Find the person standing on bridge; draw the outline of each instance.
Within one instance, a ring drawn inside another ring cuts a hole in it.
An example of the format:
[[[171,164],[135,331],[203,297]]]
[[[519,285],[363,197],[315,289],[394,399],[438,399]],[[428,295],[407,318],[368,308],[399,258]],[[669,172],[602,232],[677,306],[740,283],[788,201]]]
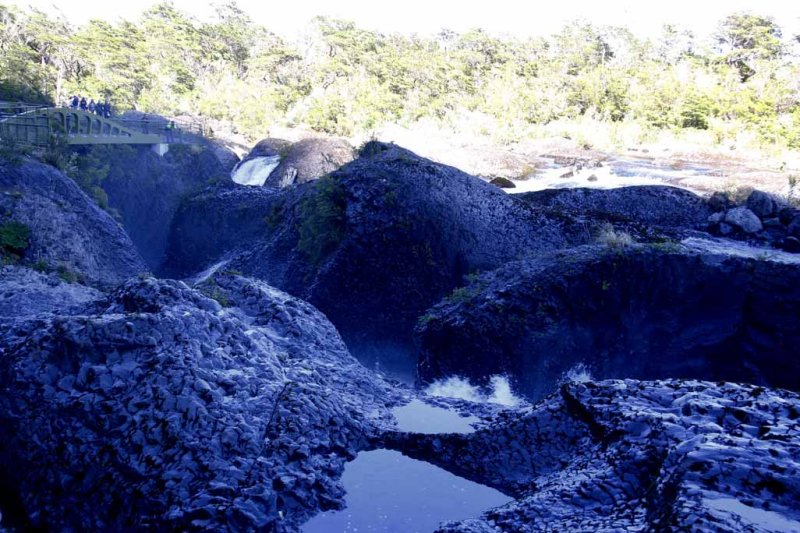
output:
[[[71,108],[75,110],[77,110],[79,105],[79,99],[77,95],[73,95],[71,98]]]
[[[85,98],[86,97],[81,97],[79,106],[82,111],[86,111],[88,106],[87,102]]]
[[[174,141],[174,131],[176,127],[175,123],[174,121],[170,121],[165,124],[165,125],[164,129],[166,134],[167,142],[171,142],[170,143]]]
[[[93,114],[95,114],[96,110],[96,105],[94,100],[92,99],[91,98],[88,104],[88,111]]]

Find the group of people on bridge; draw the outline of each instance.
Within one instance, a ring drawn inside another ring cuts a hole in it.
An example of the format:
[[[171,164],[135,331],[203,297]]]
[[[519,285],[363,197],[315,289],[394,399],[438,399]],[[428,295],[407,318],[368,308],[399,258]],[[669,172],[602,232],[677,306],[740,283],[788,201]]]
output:
[[[69,100],[69,106],[71,109],[84,111],[107,118],[111,118],[111,106],[108,100],[102,103],[99,99],[96,103],[94,99],[87,100],[84,96],[72,95]]]

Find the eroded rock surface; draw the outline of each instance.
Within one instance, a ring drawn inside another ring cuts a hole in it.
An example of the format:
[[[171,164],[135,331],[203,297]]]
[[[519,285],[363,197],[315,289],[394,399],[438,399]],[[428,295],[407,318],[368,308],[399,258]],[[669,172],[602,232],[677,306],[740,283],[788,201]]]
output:
[[[109,205],[118,211],[125,229],[146,261],[150,269],[157,272],[163,263],[173,218],[181,203],[187,198],[215,181],[230,182],[229,171],[211,150],[197,146],[173,145],[168,153],[161,157],[147,149],[133,149],[129,147],[118,147],[104,152],[103,163],[108,165],[108,174],[101,184],[108,195]]]
[[[219,273],[194,290],[179,281],[132,280],[105,300],[77,314],[0,317],[0,442],[3,493],[16,495],[17,501],[2,501],[6,523],[57,530],[212,529],[273,531],[284,527],[291,530],[314,513],[341,505],[342,490],[337,481],[345,461],[353,457],[372,433],[375,419],[386,414],[385,405],[395,392],[351,357],[332,325],[313,307],[259,282]]]
[[[171,241],[170,274],[177,277],[189,276],[222,259],[230,260],[227,267],[260,279],[314,304],[330,318],[355,352],[379,342],[385,355],[388,345],[397,345],[407,358],[413,324],[421,313],[475,271],[495,268],[518,257],[566,246],[573,237],[569,217],[549,216],[481,180],[450,167],[437,164],[398,147],[374,143],[365,148],[367,154],[321,180],[279,192],[269,188],[243,188],[209,191],[187,203],[176,218]]]
[[[443,525],[438,531],[449,533],[556,531],[644,531],[758,532],[799,530],[800,522],[800,399],[796,393],[745,385],[674,380],[651,382],[628,380],[566,385],[532,409],[504,412],[487,428],[468,435],[389,434],[383,443],[415,458],[432,462],[463,476],[495,487],[515,497],[516,501],[485,513],[481,518]]]
[[[264,185],[282,188],[295,184],[303,183],[317,179],[330,172],[353,160],[355,152],[352,146],[343,139],[327,138],[307,138],[299,141],[284,149],[280,163],[272,172],[266,181]]]
[[[136,248],[124,230],[109,214],[98,207],[96,203],[85,195],[73,181],[54,168],[37,162],[27,162],[20,165],[11,165],[0,159],[0,223],[14,221],[23,224],[30,230],[29,243],[22,258],[25,263],[39,263],[44,268],[61,271],[92,285],[111,287],[148,270]]]
[[[769,260],[768,253],[761,259],[690,250],[678,244],[632,246],[620,249],[592,246],[575,248],[536,258],[513,262],[480,277],[441,302],[420,319],[417,334],[419,376],[424,382],[456,374],[482,383],[492,375],[508,373],[522,391],[535,399],[551,391],[567,371],[584,364],[596,378],[627,377],[642,379],[687,378],[730,380],[800,389],[800,363],[796,355],[800,340],[800,326],[795,322],[800,313],[800,265]]]

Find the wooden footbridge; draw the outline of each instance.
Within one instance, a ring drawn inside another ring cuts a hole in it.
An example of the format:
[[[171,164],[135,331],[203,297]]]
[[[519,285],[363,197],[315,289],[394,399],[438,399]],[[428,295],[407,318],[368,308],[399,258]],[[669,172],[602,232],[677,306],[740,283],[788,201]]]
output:
[[[199,142],[200,138],[206,135],[206,129],[199,123],[183,120],[169,120],[162,117],[145,115],[137,116],[122,116],[110,118],[84,111],[70,108],[34,106],[22,104],[0,104],[0,139],[7,139],[15,143],[37,146],[46,146],[53,135],[65,135],[68,145],[151,145],[160,155],[167,152],[169,144],[193,144]]]

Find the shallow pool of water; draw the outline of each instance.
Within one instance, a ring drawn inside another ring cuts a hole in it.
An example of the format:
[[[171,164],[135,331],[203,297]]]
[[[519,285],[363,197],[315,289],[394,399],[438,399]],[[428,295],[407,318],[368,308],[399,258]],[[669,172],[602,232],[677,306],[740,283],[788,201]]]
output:
[[[455,411],[430,405],[417,399],[415,399],[406,405],[394,409],[393,413],[398,423],[398,430],[427,434],[446,433],[470,433],[474,431],[471,424],[480,420],[473,416],[464,417]]]
[[[341,480],[347,492],[346,499],[347,509],[323,513],[313,518],[303,526],[302,532],[309,533],[368,532],[427,533],[435,530],[441,522],[476,517],[489,509],[508,503],[512,499],[494,489],[459,477],[431,464],[406,457],[399,452],[387,450],[376,450],[360,453],[355,460],[347,464]]]

